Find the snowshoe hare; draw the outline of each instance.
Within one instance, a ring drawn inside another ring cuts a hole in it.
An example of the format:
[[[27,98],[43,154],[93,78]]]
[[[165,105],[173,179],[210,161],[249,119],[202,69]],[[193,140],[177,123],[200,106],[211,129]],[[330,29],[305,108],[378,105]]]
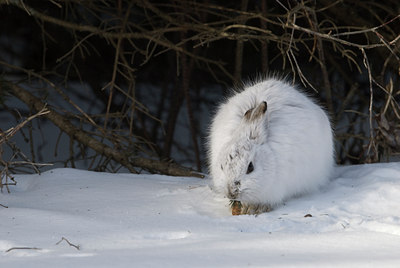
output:
[[[212,122],[208,142],[208,154],[210,171],[215,191],[223,194],[235,204],[240,203],[240,214],[257,214],[269,211],[275,206],[281,204],[289,198],[315,190],[329,180],[334,164],[334,156],[332,130],[328,117],[322,109],[306,95],[284,81],[276,79],[268,79],[261,82],[250,85],[240,92],[235,94],[220,105]]]

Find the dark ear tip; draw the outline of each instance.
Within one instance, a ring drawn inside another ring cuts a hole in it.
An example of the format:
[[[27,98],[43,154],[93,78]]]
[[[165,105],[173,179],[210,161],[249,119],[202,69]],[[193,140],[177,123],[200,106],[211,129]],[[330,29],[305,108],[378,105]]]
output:
[[[263,101],[262,104],[263,105],[262,110],[264,113],[267,111],[267,102],[265,101]]]

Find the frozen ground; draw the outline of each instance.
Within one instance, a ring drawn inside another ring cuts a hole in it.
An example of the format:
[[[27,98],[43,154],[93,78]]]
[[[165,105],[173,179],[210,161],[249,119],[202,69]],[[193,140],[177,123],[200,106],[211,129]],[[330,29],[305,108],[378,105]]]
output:
[[[17,186],[11,187],[11,194],[0,193],[0,267],[206,267],[288,267],[400,267],[400,163],[337,167],[337,178],[320,192],[288,201],[285,205],[269,213],[256,216],[231,216],[228,207],[228,201],[216,197],[207,185],[209,181],[192,178],[180,178],[157,175],[109,174],[67,169],[55,169],[39,175],[16,175]],[[309,213],[313,217],[303,217]]]

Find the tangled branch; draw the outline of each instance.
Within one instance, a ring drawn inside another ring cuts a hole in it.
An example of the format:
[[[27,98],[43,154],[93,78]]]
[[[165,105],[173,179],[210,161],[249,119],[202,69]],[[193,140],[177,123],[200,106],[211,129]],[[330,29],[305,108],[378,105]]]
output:
[[[33,168],[37,173],[40,173],[38,167],[43,166],[50,165],[52,164],[47,164],[35,163],[31,161],[23,154],[17,149],[13,149],[13,155],[10,160],[3,160],[3,146],[8,143],[10,147],[16,148],[11,144],[9,144],[9,141],[13,136],[29,122],[37,117],[45,115],[49,113],[49,111],[45,106],[35,114],[27,118],[16,126],[9,129],[4,132],[0,130],[0,164],[2,168],[0,172],[0,190],[3,190],[3,187],[7,187],[6,188],[9,193],[10,191],[8,186],[17,184],[14,178],[11,173],[12,167],[19,166],[29,166]],[[14,159],[17,155],[21,156],[26,161],[15,161]]]
[[[0,79],[11,88],[13,95],[38,111],[48,102],[49,113],[43,114],[70,138],[69,157],[64,163],[75,167],[76,158],[90,160],[90,169],[116,171],[122,166],[133,172],[147,171],[160,173],[193,175],[192,171],[181,167],[170,160],[174,151],[179,151],[185,163],[192,162],[199,172],[203,165],[204,153],[201,149],[202,137],[208,134],[200,124],[202,104],[212,106],[215,101],[207,96],[221,94],[214,84],[239,87],[242,77],[252,76],[260,70],[271,73],[289,73],[295,83],[298,79],[306,88],[311,88],[327,109],[335,125],[339,163],[353,163],[377,161],[398,155],[399,95],[399,82],[396,78],[400,64],[400,15],[392,7],[398,3],[394,0],[379,3],[375,1],[287,1],[238,1],[234,3],[221,3],[188,0],[176,1],[135,0],[101,1],[44,1],[40,4],[15,0],[0,0],[0,7],[28,23],[35,53],[23,56],[20,65],[0,57],[1,74]],[[72,90],[70,84],[78,82],[88,87],[99,102],[101,113],[91,115],[84,105],[71,99]],[[177,129],[178,123],[187,126],[191,149],[183,148]],[[146,92],[147,87],[158,89],[155,97]],[[33,55],[41,55],[41,60],[29,60]],[[55,101],[60,96],[65,102],[62,106]],[[72,105],[72,110],[64,111],[64,104]],[[4,51],[13,51],[13,47],[5,47]]]

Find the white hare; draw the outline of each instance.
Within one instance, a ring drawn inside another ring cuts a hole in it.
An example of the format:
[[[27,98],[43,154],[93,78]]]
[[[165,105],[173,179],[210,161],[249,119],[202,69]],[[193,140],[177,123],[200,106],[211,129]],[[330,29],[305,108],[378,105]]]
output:
[[[329,119],[324,111],[306,95],[284,81],[276,79],[269,79],[250,85],[240,92],[235,94],[220,105],[211,125],[208,143],[208,155],[210,172],[215,190],[223,194],[231,200],[240,201],[241,205],[241,214],[259,214],[267,211],[291,197],[315,190],[329,180],[334,164],[334,155],[332,131]]]

